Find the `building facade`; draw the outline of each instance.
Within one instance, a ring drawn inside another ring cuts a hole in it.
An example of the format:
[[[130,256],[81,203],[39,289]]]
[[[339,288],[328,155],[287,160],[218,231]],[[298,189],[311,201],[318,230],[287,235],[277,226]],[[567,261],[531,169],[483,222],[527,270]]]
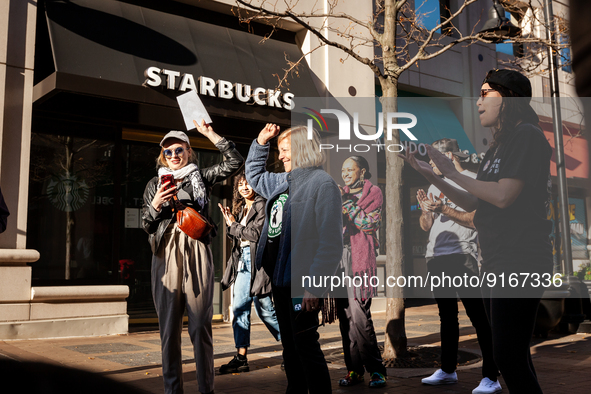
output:
[[[101,334],[126,332],[128,323],[156,322],[150,290],[150,249],[139,223],[144,186],[155,174],[155,162],[161,137],[171,129],[186,130],[175,97],[191,89],[196,89],[212,117],[214,130],[236,143],[243,156],[263,125],[269,121],[288,128],[291,122],[290,103],[300,97],[371,98],[381,95],[372,70],[332,47],[316,49],[319,39],[294,23],[282,23],[268,40],[263,40],[272,30],[263,24],[241,25],[233,12],[234,1],[44,0],[25,2],[1,0],[0,15],[6,27],[0,34],[0,129],[1,133],[0,184],[11,213],[8,229],[0,238],[0,338],[10,339]],[[404,97],[450,97],[458,100],[442,110],[470,146],[465,148],[477,156],[486,149],[491,133],[480,126],[474,104],[484,73],[512,59],[511,47],[480,44],[455,48],[432,60],[420,63],[400,76],[399,94]],[[576,164],[569,177],[580,244],[578,260],[587,261],[588,215],[591,201],[588,184],[588,146],[585,139],[569,139]],[[406,272],[423,273],[426,236],[419,231],[415,195],[426,184],[410,171],[405,174],[405,197],[409,208],[403,215],[406,224]],[[230,295],[222,292],[219,283],[229,251],[223,230],[212,242],[216,281],[214,319],[228,319]],[[188,132],[202,167],[219,162],[221,154],[194,130]],[[481,25],[491,1],[468,9],[459,19],[458,28],[465,32]],[[342,2],[336,10],[367,21],[374,11],[372,2]],[[231,187],[229,182],[212,190],[212,218],[223,228],[216,203],[231,204]],[[545,111],[546,79],[540,75],[532,78],[536,103]],[[277,82],[287,64],[304,56],[305,61],[277,91]],[[560,68],[561,94],[575,97],[571,72]],[[441,15],[444,8],[458,6],[453,1],[424,1]],[[331,40],[345,42],[336,29],[323,28],[321,33]],[[376,48],[360,45],[358,53],[371,59]],[[328,2],[299,2],[301,7],[328,7]],[[362,120],[364,128],[375,128],[375,116]],[[572,128],[578,124],[575,114],[565,119]],[[385,184],[385,172],[378,171],[378,183]],[[270,167],[281,171],[277,159]],[[368,38],[368,33],[359,31],[359,38]],[[322,27],[322,18],[311,22]],[[418,292],[409,296],[428,296]]]

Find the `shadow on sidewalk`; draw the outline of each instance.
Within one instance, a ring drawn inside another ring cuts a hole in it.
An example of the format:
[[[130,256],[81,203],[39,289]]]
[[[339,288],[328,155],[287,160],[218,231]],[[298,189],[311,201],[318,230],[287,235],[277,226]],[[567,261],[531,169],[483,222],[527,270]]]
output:
[[[87,394],[134,394],[145,393],[129,385],[116,381],[96,373],[39,362],[22,362],[14,360],[1,359],[0,364],[0,379],[6,384],[10,382],[19,388],[13,391],[20,394],[77,394],[83,392]]]

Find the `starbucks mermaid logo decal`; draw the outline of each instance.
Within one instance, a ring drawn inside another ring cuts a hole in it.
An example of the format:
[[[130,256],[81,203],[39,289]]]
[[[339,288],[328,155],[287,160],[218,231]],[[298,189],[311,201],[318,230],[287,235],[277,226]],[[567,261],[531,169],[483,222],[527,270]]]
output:
[[[70,175],[66,173],[56,176],[52,176],[47,187],[47,195],[53,206],[62,211],[67,212],[72,212],[77,210],[83,206],[87,200],[89,195],[89,188],[84,179],[79,178],[75,175]]]

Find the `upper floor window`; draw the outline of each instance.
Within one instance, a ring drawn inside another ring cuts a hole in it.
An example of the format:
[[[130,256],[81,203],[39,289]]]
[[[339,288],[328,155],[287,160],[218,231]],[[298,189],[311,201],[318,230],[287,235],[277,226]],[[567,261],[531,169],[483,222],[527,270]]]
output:
[[[452,0],[415,0],[415,11],[418,25],[428,30],[432,30],[442,22],[451,16],[451,4]],[[453,33],[453,28],[447,24],[443,29],[441,28],[436,30],[437,33],[449,35]]]
[[[557,18],[556,28],[557,30],[556,35],[556,39],[557,43],[563,47],[559,49],[558,54],[558,67],[559,65],[564,72],[572,73],[572,64],[570,44],[570,38],[568,32],[568,23],[565,19],[561,18]]]

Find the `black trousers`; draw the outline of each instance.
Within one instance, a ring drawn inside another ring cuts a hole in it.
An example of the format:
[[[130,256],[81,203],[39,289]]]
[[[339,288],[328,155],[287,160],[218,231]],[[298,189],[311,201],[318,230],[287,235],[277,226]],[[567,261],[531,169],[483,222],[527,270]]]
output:
[[[280,331],[283,348],[283,355],[286,375],[288,381],[287,394],[325,394],[331,392],[331,383],[328,368],[318,340],[319,336],[318,331],[319,321],[317,312],[308,312],[294,311],[290,287],[278,287],[272,286],[275,308]]]
[[[457,296],[459,296],[463,304],[467,314],[476,332],[483,359],[482,376],[496,381],[499,373],[493,354],[493,344],[491,328],[486,312],[480,289],[477,287],[448,285],[446,282],[445,285],[433,289],[434,297],[438,305],[440,320],[440,329],[442,356],[442,370],[447,373],[451,373],[456,370],[459,344],[459,329]],[[463,277],[465,273],[469,276],[478,275],[478,266],[476,260],[470,255],[456,254],[427,258],[428,271],[432,275],[443,275],[452,277],[456,276]]]
[[[516,297],[506,297],[509,295],[506,289],[491,288],[483,286],[482,291],[486,312],[491,324],[494,353],[494,358],[501,372],[510,393],[515,394],[521,393],[536,394],[542,394],[531,358],[530,343],[534,328],[539,303],[544,289],[537,289],[540,297],[534,298],[519,298],[523,294],[516,291]]]
[[[344,356],[345,361],[348,371],[354,371],[363,376],[366,369],[369,373],[378,372],[384,375],[388,375],[386,369],[383,364],[381,354],[379,350],[376,336],[370,310],[372,300],[368,299],[363,301],[352,298],[336,298],[337,306],[337,311],[342,339]]]

